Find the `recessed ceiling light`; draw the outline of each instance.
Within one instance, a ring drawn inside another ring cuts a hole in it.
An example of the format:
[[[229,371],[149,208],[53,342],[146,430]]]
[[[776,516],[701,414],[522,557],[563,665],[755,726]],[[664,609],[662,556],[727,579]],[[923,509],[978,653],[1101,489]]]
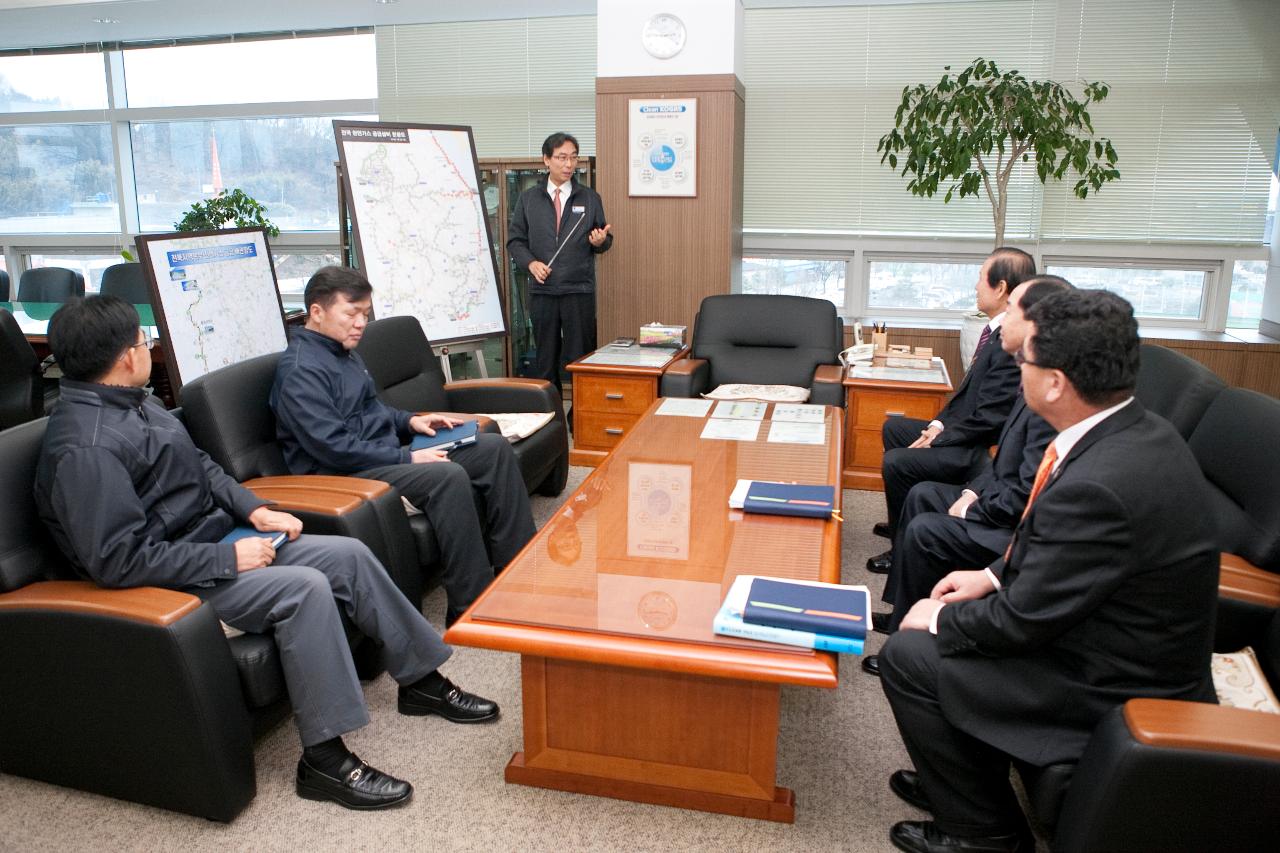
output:
[[[374,2],[380,5],[388,5],[395,4],[399,0],[374,0]]]
[[[106,25],[113,24],[117,24],[121,22],[118,19],[103,17],[93,19],[93,22]]]

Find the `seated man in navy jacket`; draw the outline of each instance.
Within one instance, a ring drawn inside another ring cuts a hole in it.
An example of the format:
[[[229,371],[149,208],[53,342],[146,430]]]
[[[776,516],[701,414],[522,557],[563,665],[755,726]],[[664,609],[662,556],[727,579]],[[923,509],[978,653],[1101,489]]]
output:
[[[302,523],[235,482],[193,443],[181,423],[143,389],[151,374],[151,339],[143,334],[135,308],[114,296],[97,296],[69,302],[52,316],[48,341],[64,374],[59,404],[49,420],[35,482],[36,503],[57,544],[80,573],[106,588],[154,586],[187,591],[209,603],[223,622],[249,633],[272,632],[304,750],[297,769],[297,794],[309,799],[332,800],[352,809],[378,809],[407,802],[413,786],[367,765],[345,747],[341,735],[364,726],[370,720],[337,606],[367,635],[380,642],[388,671],[400,683],[399,710],[406,714],[438,714],[454,722],[471,723],[497,719],[497,704],[459,690],[436,670],[452,653],[418,610],[409,603],[364,543],[346,537],[301,535]],[[286,532],[279,563],[270,539],[250,536],[230,543],[221,539],[244,523],[262,532]]]
[[[922,482],[964,483],[977,474],[983,466],[988,448],[997,440],[1017,394],[1019,374],[1011,356],[1000,347],[1001,326],[1010,294],[1018,285],[1036,273],[1033,257],[1013,247],[1001,247],[992,252],[980,269],[976,287],[977,307],[990,318],[983,332],[965,376],[949,401],[932,421],[903,417],[887,418],[881,432],[885,452],[881,466],[889,522],[875,525],[873,533],[894,539],[905,498],[913,485]],[[887,551],[867,561],[868,571],[886,573],[890,568],[891,552]]]
[[[349,268],[326,266],[311,276],[303,295],[308,315],[304,328],[294,332],[280,360],[270,398],[286,463],[294,473],[354,475],[387,482],[426,516],[438,540],[444,563],[443,585],[449,598],[445,624],[450,625],[493,580],[495,567],[502,570],[535,533],[526,487],[510,444],[499,435],[480,433],[475,443],[446,452],[428,449],[411,450],[407,445],[414,433],[433,435],[435,426],[455,426],[458,422],[439,414],[415,414],[390,407],[377,398],[374,384],[360,356],[353,351],[361,339],[370,314],[372,287],[361,273]],[[487,524],[487,543],[472,491],[480,496]]]
[[[1046,421],[1030,409],[1020,391],[1001,435],[995,460],[980,475],[965,486],[932,482],[918,483],[908,494],[893,551],[893,562],[882,599],[894,606],[891,614],[874,614],[875,626],[888,634],[897,630],[910,605],[930,594],[934,585],[953,568],[987,566],[1003,552],[1022,513],[1045,448],[1057,433]],[[1013,290],[1002,326],[1001,346],[1008,354],[1019,352],[1029,327],[1024,312],[1042,298],[1072,287],[1062,278],[1048,275],[1032,278]],[[862,669],[878,675],[878,655],[863,656]]]
[[[1059,432],[1046,451],[1008,551],[985,570],[952,572],[910,610],[880,652],[882,685],[916,771],[897,771],[890,779],[890,788],[906,801],[932,812],[933,821],[902,821],[891,828],[890,839],[898,849],[910,851],[1033,851],[1036,847],[1009,781],[1013,760],[1039,767],[1079,761],[1100,719],[1133,697],[1214,702],[1209,668],[1219,569],[1218,552],[1205,506],[1206,482],[1185,441],[1168,422],[1146,410],[1133,395],[1139,360],[1137,325],[1129,302],[1102,290],[1070,290],[1049,295],[1027,310],[1032,329],[1018,355],[1026,403]]]

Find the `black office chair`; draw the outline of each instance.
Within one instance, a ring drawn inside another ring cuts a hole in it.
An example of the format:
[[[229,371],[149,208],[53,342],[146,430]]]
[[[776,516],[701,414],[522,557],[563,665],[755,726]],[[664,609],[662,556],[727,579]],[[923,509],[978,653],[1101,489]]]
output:
[[[810,388],[809,402],[843,407],[845,398],[838,356],[843,344],[843,325],[832,303],[827,300],[796,296],[735,294],[705,297],[695,320],[690,358],[675,362],[661,378],[662,397],[694,397],[725,384],[775,384]]]
[[[1198,422],[1216,396],[1226,387],[1226,383],[1208,368],[1183,354],[1159,345],[1142,344],[1140,348],[1140,366],[1136,382],[1135,395],[1147,409],[1168,420],[1185,439],[1189,439]]]
[[[357,349],[374,381],[379,398],[389,405],[405,410],[462,413],[553,412],[553,419],[536,432],[513,445],[527,490],[554,497],[563,490],[568,477],[568,434],[566,420],[558,391],[546,380],[525,378],[502,378],[458,381],[446,384],[442,369],[417,319],[409,316],[387,317],[369,324]]]
[[[19,280],[17,301],[39,303],[65,302],[73,297],[83,297],[85,293],[85,284],[83,275],[77,271],[58,267],[44,267],[25,270]]]
[[[10,278],[8,272],[0,268],[0,302],[5,302],[10,301]]]
[[[150,304],[151,296],[140,262],[114,264],[103,271],[99,292],[103,295],[114,295],[133,305]]]
[[[41,417],[44,413],[44,393],[39,360],[13,316],[7,309],[0,308],[0,430]]]

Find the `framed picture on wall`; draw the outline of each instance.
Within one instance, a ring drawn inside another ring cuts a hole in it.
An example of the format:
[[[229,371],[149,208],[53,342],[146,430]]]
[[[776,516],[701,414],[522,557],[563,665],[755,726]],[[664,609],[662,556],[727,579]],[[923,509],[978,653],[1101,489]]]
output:
[[[628,126],[629,195],[655,197],[697,197],[697,98],[682,99],[628,99]]]

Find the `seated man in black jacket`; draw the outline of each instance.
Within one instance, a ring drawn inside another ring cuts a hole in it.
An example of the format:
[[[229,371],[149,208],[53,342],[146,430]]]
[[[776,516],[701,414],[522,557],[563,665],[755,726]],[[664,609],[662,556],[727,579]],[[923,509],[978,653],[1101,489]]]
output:
[[[1023,511],[1045,449],[1057,432],[1028,406],[1020,391],[998,442],[998,451],[991,465],[965,486],[933,482],[919,483],[908,493],[893,550],[892,567],[886,580],[883,600],[893,605],[892,614],[875,614],[875,625],[888,633],[896,631],[910,606],[929,595],[936,583],[954,568],[986,566],[1002,554]],[[1045,275],[1030,279],[1012,291],[1002,329],[1001,345],[1008,354],[1019,352],[1029,328],[1024,312],[1042,298],[1072,287],[1063,278]],[[862,669],[878,675],[878,655],[863,656]]]
[[[388,671],[400,683],[399,710],[407,714],[438,714],[456,723],[482,722],[498,718],[497,704],[457,689],[436,670],[452,653],[420,613],[404,597],[369,550],[359,541],[343,537],[302,535],[298,518],[276,510],[233,480],[193,444],[182,424],[143,389],[151,373],[151,339],[143,334],[135,308],[113,296],[70,301],[51,318],[48,340],[64,374],[60,403],[48,423],[34,491],[40,513],[57,543],[79,572],[105,588],[155,586],[188,591],[211,605],[223,622],[250,633],[273,632],[304,750],[297,769],[297,792],[307,799],[332,800],[350,808],[377,809],[408,801],[413,786],[370,767],[345,748],[341,735],[364,726],[370,720],[335,600],[359,629],[382,644]],[[250,536],[230,543],[221,540],[243,523],[263,532],[286,532],[282,564],[268,538]]]
[[[293,473],[353,475],[386,482],[425,514],[434,531],[444,559],[443,583],[448,597],[447,625],[457,618],[493,580],[495,566],[500,572],[536,532],[523,479],[510,444],[499,435],[481,433],[473,444],[447,452],[428,449],[411,450],[407,444],[415,433],[433,435],[435,426],[454,426],[458,422],[438,414],[414,414],[387,406],[376,395],[373,381],[355,348],[364,333],[372,303],[372,287],[361,273],[351,269],[328,265],[315,273],[306,286],[304,300],[308,313],[305,328],[295,331],[279,363],[270,398],[285,459]],[[487,524],[487,543],[472,491],[481,497]]]
[[[1020,380],[1013,358],[1000,347],[1001,325],[1009,296],[1018,285],[1035,274],[1034,258],[1013,247],[1001,247],[992,252],[981,268],[976,286],[977,307],[990,318],[983,332],[965,376],[949,401],[932,421],[903,417],[887,418],[882,429],[884,455],[881,467],[889,522],[876,524],[873,532],[892,539],[898,527],[903,504],[911,487],[920,482],[964,483],[980,472],[988,448],[995,442],[1012,407]],[[890,551],[868,560],[868,570],[884,574],[890,568]]]

